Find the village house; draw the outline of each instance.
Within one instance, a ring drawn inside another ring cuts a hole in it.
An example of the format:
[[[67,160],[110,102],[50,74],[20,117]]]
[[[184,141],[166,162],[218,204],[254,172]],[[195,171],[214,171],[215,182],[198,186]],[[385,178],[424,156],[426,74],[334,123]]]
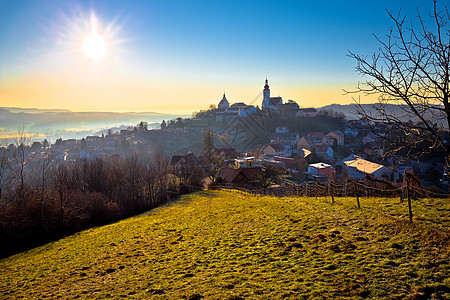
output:
[[[275,156],[274,159],[277,163],[278,161],[284,169],[288,169],[293,170],[294,168],[294,160],[293,158],[283,157]]]
[[[351,178],[355,178],[359,179],[364,178],[365,174],[371,175],[378,178],[389,177],[393,174],[393,170],[390,169],[380,164],[379,164],[365,160],[358,156],[354,155],[351,155],[343,160],[343,168]]]
[[[295,115],[295,116],[300,117],[314,117],[318,115],[318,113],[316,109],[314,108],[300,108],[296,114]]]
[[[284,169],[283,163],[279,161],[277,161],[273,158],[272,158],[267,157],[263,159],[263,162],[265,166],[269,166],[275,169]]]
[[[314,145],[313,148],[318,156],[319,156],[324,159],[329,160],[333,158],[334,152],[331,146],[327,145],[323,145],[322,144],[318,145]]]
[[[182,172],[188,170],[189,170],[194,166],[199,165],[199,161],[196,155],[191,152],[187,153],[189,154],[183,155],[174,155],[172,156],[169,164],[175,172],[173,173]]]
[[[329,135],[325,135],[321,142],[323,145],[327,145],[332,146],[334,142],[335,138]]]
[[[337,144],[340,146],[343,146],[344,144],[344,139],[345,135],[340,131],[338,130],[328,133],[327,136],[333,137],[332,138],[337,140]]]
[[[336,174],[335,168],[332,166],[328,164],[321,162],[320,163],[310,164],[308,167],[308,173],[312,178],[314,181],[322,183],[326,183],[326,182],[335,180]]]
[[[279,143],[272,143],[270,144],[269,144],[263,148],[262,153],[267,156],[286,156],[286,147]]]
[[[235,159],[235,163],[236,167],[241,168],[249,168],[258,167],[262,167],[262,162],[254,157],[252,155],[251,157],[247,157],[240,159]]]
[[[299,149],[303,148],[312,149],[313,144],[314,146],[313,138],[308,136],[302,136],[298,142],[297,143],[297,148]]]
[[[289,143],[296,144],[300,139],[299,135],[296,133],[292,133],[286,132],[284,133],[273,133],[271,134],[270,139],[271,143],[282,142],[287,142]]]
[[[227,165],[219,170],[216,176],[218,182],[241,185],[250,185],[259,184],[261,176],[263,171],[261,167],[237,168],[232,167]]]

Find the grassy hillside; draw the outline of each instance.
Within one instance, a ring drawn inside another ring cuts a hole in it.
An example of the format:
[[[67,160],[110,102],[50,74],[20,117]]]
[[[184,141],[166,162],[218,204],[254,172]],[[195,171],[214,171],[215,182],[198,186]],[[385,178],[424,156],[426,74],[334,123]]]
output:
[[[355,208],[355,200],[351,198],[337,198],[335,204],[331,206],[329,199],[253,197],[248,195],[219,191],[207,191],[182,197],[148,213],[113,224],[85,231],[64,239],[0,261],[0,298],[112,298],[199,299],[202,295],[205,299],[358,298],[396,299],[450,298],[449,229],[450,200],[422,200],[414,202],[415,225],[411,226],[406,220],[407,206],[398,204],[398,199],[361,199],[362,209]]]

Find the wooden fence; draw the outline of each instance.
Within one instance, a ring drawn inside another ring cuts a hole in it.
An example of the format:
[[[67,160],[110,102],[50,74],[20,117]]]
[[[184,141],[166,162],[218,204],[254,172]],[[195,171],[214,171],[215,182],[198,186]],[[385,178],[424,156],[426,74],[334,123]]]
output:
[[[333,204],[335,201],[335,197],[355,197],[357,207],[361,209],[360,197],[399,198],[400,204],[406,199],[408,203],[408,216],[411,223],[413,220],[413,216],[411,198],[415,199],[420,198],[448,198],[449,194],[436,193],[411,184],[409,180],[404,180],[403,184],[397,187],[391,184],[389,188],[383,188],[371,185],[363,181],[349,178],[340,184],[331,181],[326,184],[320,184],[316,182],[305,182],[301,184],[296,184],[286,181],[281,184],[265,188],[247,185],[237,185],[229,184],[212,186],[213,189],[219,189],[247,193],[255,196],[294,197],[330,197]]]

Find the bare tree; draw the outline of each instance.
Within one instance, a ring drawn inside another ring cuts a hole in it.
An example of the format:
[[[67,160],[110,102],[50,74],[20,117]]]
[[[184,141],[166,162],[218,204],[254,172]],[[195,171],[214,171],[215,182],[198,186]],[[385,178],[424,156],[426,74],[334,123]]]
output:
[[[214,155],[214,135],[213,131],[209,130],[205,130],[203,134],[204,141],[203,158],[203,167],[208,177],[214,182],[216,175],[221,168],[225,165],[224,159],[218,155]]]
[[[14,143],[15,147],[9,147],[7,148],[12,158],[14,165],[13,169],[15,172],[15,179],[17,180],[19,196],[23,199],[25,187],[26,166],[28,166],[29,159],[28,158],[28,154],[29,150],[28,146],[30,138],[27,136],[23,126],[23,128],[18,130],[17,135],[14,139]]]
[[[1,153],[0,154],[0,204],[4,193],[4,191],[9,185],[12,179],[12,174],[8,157],[6,150],[0,149]]]
[[[67,196],[69,185],[69,175],[70,171],[65,164],[59,164],[52,173],[51,180],[51,185],[54,191],[57,193],[60,213],[59,221],[62,229],[64,225],[64,208]]]
[[[388,11],[389,16],[393,23],[393,27],[384,39],[375,37],[380,44],[380,50],[370,57],[360,55],[350,52],[349,56],[355,59],[357,63],[356,70],[362,75],[370,78],[364,82],[359,83],[356,90],[348,93],[355,93],[378,96],[378,103],[373,105],[371,111],[363,107],[357,99],[358,113],[370,124],[382,124],[384,132],[378,132],[382,138],[387,139],[392,147],[386,154],[394,154],[401,150],[403,155],[409,157],[418,157],[426,153],[439,153],[446,157],[447,166],[449,166],[450,148],[449,136],[450,120],[450,75],[450,17],[447,7],[439,8],[438,1],[434,0],[433,12],[429,15],[432,24],[429,25],[418,10],[416,17],[407,22],[405,17],[399,12],[397,16]],[[400,112],[395,112],[389,104],[400,104],[397,108]]]
[[[44,230],[44,211],[45,193],[47,189],[47,181],[50,176],[49,172],[50,172],[55,163],[55,156],[53,152],[49,150],[40,154],[43,156],[35,162],[31,161],[30,163],[34,172],[34,175],[36,179],[35,183],[40,191],[40,196],[41,218],[41,229]]]
[[[156,184],[155,186],[157,191],[156,195],[156,199],[161,202],[165,201],[168,197],[168,190],[170,182],[168,177],[170,173],[169,159],[162,149],[157,149],[152,160],[152,165],[151,169],[155,172],[154,175],[156,179]]]
[[[277,181],[281,173],[281,169],[266,165],[262,167],[262,171],[259,175],[258,177],[259,183],[260,186],[265,189],[269,187],[269,186]]]

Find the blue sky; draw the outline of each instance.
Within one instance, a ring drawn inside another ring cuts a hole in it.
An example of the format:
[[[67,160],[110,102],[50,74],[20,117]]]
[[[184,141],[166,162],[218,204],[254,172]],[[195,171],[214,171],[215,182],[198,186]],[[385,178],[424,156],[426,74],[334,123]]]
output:
[[[432,1],[258,1],[48,1],[3,1],[0,7],[0,106],[29,106],[47,108],[66,108],[76,110],[144,110],[192,112],[219,101],[224,90],[232,100],[249,102],[259,94],[266,76],[270,79],[271,93],[298,101],[301,106],[316,106],[334,103],[351,103],[351,98],[342,95],[342,89],[353,88],[360,79],[354,70],[356,63],[346,56],[349,50],[362,54],[371,54],[379,48],[372,34],[383,37],[392,25],[385,9],[398,13],[399,9],[408,16],[415,16],[417,6],[422,12],[432,9]],[[115,31],[115,45],[109,46],[115,55],[101,63],[109,66],[99,72],[100,64],[78,71],[81,60],[69,54],[79,46],[63,41],[70,35],[68,23],[88,16],[93,12],[103,24],[111,24]],[[20,94],[20,86],[32,88],[33,96]],[[118,89],[113,93],[105,92],[109,84]],[[133,101],[119,101],[126,95],[132,95]],[[42,91],[30,82],[41,82]],[[75,72],[81,79],[74,78]]]

